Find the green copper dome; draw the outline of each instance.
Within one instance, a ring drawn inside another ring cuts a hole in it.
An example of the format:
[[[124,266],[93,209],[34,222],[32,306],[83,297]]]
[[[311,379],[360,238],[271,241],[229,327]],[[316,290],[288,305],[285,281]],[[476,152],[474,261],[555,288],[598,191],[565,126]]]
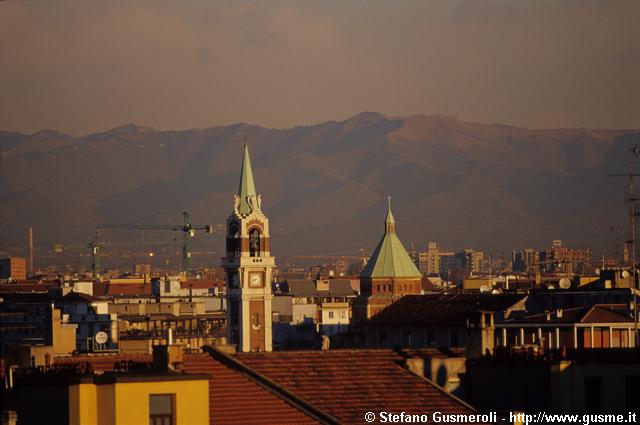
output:
[[[370,258],[366,266],[360,274],[360,278],[418,278],[423,277],[418,270],[395,232],[395,221],[391,211],[390,198],[389,199],[387,216],[385,220],[385,233]]]
[[[256,196],[256,193],[251,164],[249,154],[248,147],[245,143],[244,148],[244,153],[238,195],[240,198],[239,212],[243,214],[250,214],[251,209],[247,199],[248,195]]]

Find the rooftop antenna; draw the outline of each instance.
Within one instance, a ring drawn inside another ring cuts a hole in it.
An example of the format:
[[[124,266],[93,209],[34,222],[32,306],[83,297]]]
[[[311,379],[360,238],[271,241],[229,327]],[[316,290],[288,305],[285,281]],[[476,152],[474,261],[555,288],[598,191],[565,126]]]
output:
[[[631,245],[631,256],[630,261],[634,290],[634,309],[633,313],[634,317],[634,329],[636,346],[639,334],[638,329],[638,323],[637,288],[638,284],[636,264],[637,264],[636,247],[636,217],[639,215],[636,204],[640,199],[636,196],[635,179],[639,174],[634,173],[634,158],[640,157],[640,144],[636,144],[629,148],[628,165],[628,172],[626,175],[622,174],[611,174],[606,176],[611,177],[627,177],[629,186],[628,191],[629,218],[630,224],[630,240],[628,241]]]
[[[636,218],[638,214],[636,210],[636,202],[639,200],[636,195],[635,184],[635,177],[638,175],[634,173],[633,162],[634,157],[638,157],[640,153],[640,145],[635,145],[630,149],[629,156],[628,174],[629,186],[629,196],[628,200],[629,204],[629,210],[631,235],[631,264],[633,269],[635,270],[637,261],[636,250]],[[635,271],[634,276],[635,278]],[[634,285],[635,287],[635,280]]]
[[[640,157],[640,145],[637,144],[629,148],[628,163],[628,172],[625,174],[607,174],[606,177],[623,177],[628,179],[628,195],[627,199],[629,210],[629,239],[627,242],[631,248],[630,266],[635,269],[637,260],[636,253],[636,217],[639,215],[636,204],[640,199],[636,196],[635,180],[640,174],[635,173],[634,168],[634,157],[636,158]]]
[[[5,250],[3,242],[4,237],[3,233],[3,229],[2,212],[0,209],[0,256],[4,256],[5,252]],[[0,149],[0,192],[2,189],[2,159],[3,153],[1,147]]]

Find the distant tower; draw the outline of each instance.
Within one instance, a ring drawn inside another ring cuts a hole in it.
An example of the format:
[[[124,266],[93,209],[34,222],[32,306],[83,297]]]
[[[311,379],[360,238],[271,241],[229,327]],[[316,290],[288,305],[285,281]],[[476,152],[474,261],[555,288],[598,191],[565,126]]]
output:
[[[421,285],[422,275],[418,270],[395,232],[395,220],[391,210],[390,196],[388,202],[388,210],[385,222],[385,232],[370,258],[366,266],[360,274],[361,294],[354,302],[353,311],[354,323],[371,317],[404,295],[415,294],[421,294]]]
[[[272,351],[272,298],[271,285],[275,260],[270,254],[269,220],[261,211],[261,195],[256,193],[247,144],[245,145],[238,194],[233,197],[233,210],[227,220],[226,256],[222,258],[222,266],[225,270],[227,297],[227,322],[229,342],[238,346],[238,350],[243,352],[254,351]]]
[[[623,265],[627,266],[630,262],[628,244],[626,243],[624,244],[623,257]]]
[[[28,228],[28,276],[32,276],[34,273],[34,252],[33,233],[33,229],[30,225]]]

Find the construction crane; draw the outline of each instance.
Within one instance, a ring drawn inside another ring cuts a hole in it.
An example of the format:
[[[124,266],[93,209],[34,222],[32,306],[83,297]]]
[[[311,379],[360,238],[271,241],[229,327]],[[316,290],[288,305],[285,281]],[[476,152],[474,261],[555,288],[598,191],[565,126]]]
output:
[[[96,230],[94,237],[90,243],[89,242],[88,248],[90,248],[92,256],[92,275],[94,279],[100,279],[101,273],[100,251],[100,247],[98,241],[98,231]]]
[[[122,230],[160,230],[181,231],[183,234],[182,255],[181,272],[189,273],[191,270],[191,247],[190,238],[195,237],[195,230],[203,230],[209,234],[213,233],[213,229],[211,225],[195,225],[190,223],[190,217],[188,211],[182,212],[183,220],[183,225],[177,225],[172,224],[162,225],[136,224],[100,224],[95,227],[99,230],[101,229]],[[89,244],[92,250],[94,261],[94,271],[99,264],[99,247],[97,244],[97,237]]]

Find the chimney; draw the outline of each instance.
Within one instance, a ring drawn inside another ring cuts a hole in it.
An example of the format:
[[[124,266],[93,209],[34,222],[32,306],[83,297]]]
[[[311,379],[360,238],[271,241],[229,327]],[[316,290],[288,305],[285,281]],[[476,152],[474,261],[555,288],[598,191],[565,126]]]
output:
[[[493,352],[494,346],[494,330],[495,332],[493,313],[484,311],[475,311],[467,320],[466,356],[470,359],[482,357]]]
[[[558,318],[562,318],[563,316],[563,310],[561,309],[557,309],[556,312],[556,317]]]
[[[330,349],[330,339],[327,335],[323,335],[322,337],[322,341],[321,350],[325,351]]]
[[[153,368],[158,371],[165,372],[180,372],[183,368],[183,351],[181,345],[157,345],[153,347]]]

